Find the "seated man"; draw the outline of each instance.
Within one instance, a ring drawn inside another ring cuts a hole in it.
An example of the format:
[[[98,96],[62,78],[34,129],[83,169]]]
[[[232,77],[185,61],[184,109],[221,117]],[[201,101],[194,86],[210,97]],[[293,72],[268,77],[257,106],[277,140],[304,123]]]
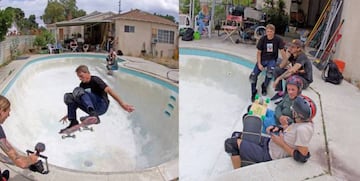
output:
[[[280,66],[275,68],[275,70],[274,74],[275,80],[273,84],[273,86],[277,92],[271,99],[272,100],[276,100],[280,98],[286,94],[281,90],[283,90],[281,82],[282,79],[286,79],[292,75],[299,75],[299,76],[303,81],[303,89],[306,89],[313,80],[312,66],[311,62],[306,55],[303,50],[304,46],[300,39],[295,39],[290,43],[289,50],[290,54],[291,54],[288,60],[289,61],[285,60],[280,64]]]
[[[287,94],[284,97],[275,108],[275,112],[269,109],[267,111],[265,119],[263,122],[263,129],[264,127],[263,133],[265,133],[265,128],[266,128],[272,125],[278,125],[285,129],[291,124],[294,122],[294,118],[291,110],[291,106],[296,97],[301,94],[303,85],[302,79],[297,75],[292,75],[294,76],[289,77],[286,81]]]
[[[106,59],[107,63],[107,65],[106,66],[109,72],[107,73],[112,74],[112,70],[117,70],[118,68],[117,59],[116,61],[117,57],[116,52],[112,49],[111,49],[109,54]]]
[[[287,157],[293,157],[295,161],[306,163],[310,156],[310,153],[308,147],[314,131],[313,118],[316,114],[316,107],[313,101],[308,97],[300,95],[296,97],[291,108],[294,119],[295,122],[282,131],[279,132],[279,128],[275,126],[271,126],[266,129],[271,136],[272,137],[262,137],[260,145],[253,142],[241,139],[241,134],[227,139],[225,142],[225,151],[231,155],[232,164],[235,169],[241,167],[242,162],[248,162],[255,163],[264,162]],[[274,133],[278,132],[278,134]]]

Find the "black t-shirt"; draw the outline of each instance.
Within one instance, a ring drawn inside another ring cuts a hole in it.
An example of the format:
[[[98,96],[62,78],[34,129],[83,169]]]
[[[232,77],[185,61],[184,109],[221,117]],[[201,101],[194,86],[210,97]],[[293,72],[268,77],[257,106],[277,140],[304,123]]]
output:
[[[6,138],[5,132],[4,131],[1,125],[0,126],[0,139]]]
[[[91,78],[89,82],[87,83],[80,82],[80,87],[84,88],[85,90],[90,89],[91,92],[97,95],[102,97],[108,101],[108,98],[107,94],[104,89],[107,87],[107,84],[100,78],[96,76],[91,76]]]
[[[266,37],[268,36],[264,36],[258,41],[257,48],[257,49],[261,51],[261,61],[274,60],[276,61],[278,57],[278,53],[279,49],[284,49],[284,43],[282,39],[276,35],[275,35],[273,39],[270,40]]]
[[[289,58],[290,63],[293,65],[297,63],[299,63],[301,66],[299,70],[300,72],[296,73],[298,75],[302,77],[308,81],[308,83],[309,83],[313,82],[312,67],[311,61],[308,58],[305,54],[305,53],[301,52],[303,53],[299,54],[295,59],[293,55],[292,54]],[[303,72],[304,70],[304,73],[301,73]]]

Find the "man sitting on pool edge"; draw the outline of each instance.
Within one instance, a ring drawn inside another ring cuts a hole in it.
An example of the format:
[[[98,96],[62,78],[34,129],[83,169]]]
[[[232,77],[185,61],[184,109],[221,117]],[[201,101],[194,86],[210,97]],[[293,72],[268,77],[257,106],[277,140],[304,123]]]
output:
[[[89,117],[95,117],[97,120],[96,124],[100,123],[100,120],[98,116],[103,114],[107,111],[109,104],[108,93],[112,96],[125,111],[130,112],[134,111],[134,107],[131,105],[125,103],[102,79],[97,76],[92,76],[87,66],[85,65],[81,65],[76,68],[77,75],[81,81],[80,85],[74,89],[72,93],[65,93],[64,97],[64,101],[67,106],[67,115],[63,117],[60,121],[66,122],[68,118],[70,123],[65,129],[61,129],[59,133],[63,133],[67,129],[80,123],[76,120],[76,111],[78,107],[85,112],[89,114]]]

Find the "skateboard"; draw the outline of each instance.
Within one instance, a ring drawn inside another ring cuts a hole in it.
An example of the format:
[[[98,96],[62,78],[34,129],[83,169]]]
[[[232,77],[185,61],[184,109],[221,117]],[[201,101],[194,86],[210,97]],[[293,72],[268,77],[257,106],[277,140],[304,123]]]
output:
[[[97,118],[93,117],[83,117],[85,118],[80,118],[81,123],[67,129],[60,133],[58,134],[64,134],[60,137],[63,139],[70,137],[75,138],[76,136],[75,134],[71,134],[77,131],[81,131],[86,130],[93,132],[94,130],[94,129],[88,125],[95,124],[98,122]]]
[[[250,141],[255,143],[258,144],[261,142],[261,137],[262,127],[263,123],[261,118],[259,116],[253,115],[246,115],[243,120],[243,131],[241,135],[241,138],[244,140]]]
[[[249,112],[248,110],[248,115],[252,115],[257,116],[263,120],[265,119],[266,115],[267,107],[270,101],[270,99],[268,98],[265,100],[257,94],[255,97],[255,101],[250,106]]]

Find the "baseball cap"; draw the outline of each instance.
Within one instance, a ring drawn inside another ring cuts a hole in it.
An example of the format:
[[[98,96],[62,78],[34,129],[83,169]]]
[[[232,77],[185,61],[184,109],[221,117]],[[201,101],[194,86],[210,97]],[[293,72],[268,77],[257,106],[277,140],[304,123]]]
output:
[[[292,41],[288,43],[289,48],[290,46],[294,46],[302,48],[304,48],[304,46],[303,42],[299,39],[293,39]]]

